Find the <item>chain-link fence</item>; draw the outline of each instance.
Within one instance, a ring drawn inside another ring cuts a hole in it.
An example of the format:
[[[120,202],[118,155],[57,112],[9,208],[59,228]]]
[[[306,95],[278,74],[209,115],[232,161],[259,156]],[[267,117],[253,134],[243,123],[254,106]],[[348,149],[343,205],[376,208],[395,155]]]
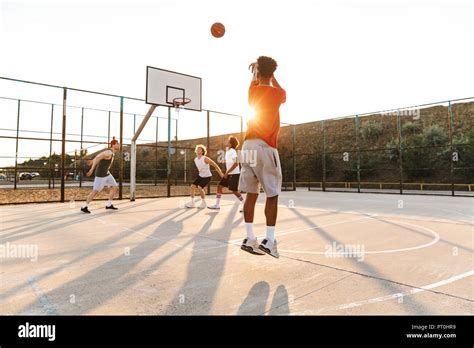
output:
[[[439,103],[293,125],[281,123],[279,146],[283,176],[283,190],[296,190],[299,186],[311,190],[365,192],[441,194],[452,195],[474,195],[474,98]],[[120,141],[122,147],[110,170],[120,184],[119,199],[130,199],[130,141],[149,107],[143,100],[109,94],[1,78],[0,115],[0,204],[11,203],[68,201],[84,200],[92,187],[92,178],[85,176],[94,155],[107,147],[113,137]],[[194,149],[196,144],[205,144],[209,157],[219,162],[229,135],[234,135],[242,142],[246,126],[243,116],[205,110],[198,112],[182,110],[178,117],[172,108],[159,107],[144,128],[137,142],[136,197],[165,197],[187,195],[197,173],[194,163]],[[219,178],[215,172],[207,193],[214,193]],[[102,192],[98,198],[106,198],[108,193]],[[41,100],[31,100],[32,95]],[[172,121],[168,128],[168,116]]]
[[[474,98],[464,99],[358,115],[354,116],[295,125],[296,139],[295,155],[290,152],[286,157],[294,155],[296,159],[296,181],[298,186],[306,186],[311,190],[369,192],[438,194],[455,195],[474,195]]]

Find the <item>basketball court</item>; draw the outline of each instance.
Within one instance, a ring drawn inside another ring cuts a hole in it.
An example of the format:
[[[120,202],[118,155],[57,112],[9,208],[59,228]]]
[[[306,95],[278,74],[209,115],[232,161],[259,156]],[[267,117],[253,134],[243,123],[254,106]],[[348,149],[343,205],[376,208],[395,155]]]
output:
[[[2,267],[0,288],[2,296],[1,314],[26,315],[216,315],[254,315],[441,314],[472,314],[474,299],[472,283],[473,269],[473,201],[467,197],[414,196],[387,194],[361,194],[342,192],[317,192],[300,189],[281,193],[276,236],[281,257],[277,259],[267,255],[252,255],[241,250],[240,245],[245,236],[243,216],[234,196],[224,195],[221,211],[206,209],[187,209],[183,206],[188,198],[178,197],[147,199],[137,197],[137,178],[141,160],[137,153],[141,134],[157,107],[167,109],[167,180],[169,197],[172,174],[172,113],[178,117],[181,110],[199,113],[207,110],[207,140],[209,145],[209,110],[202,109],[202,79],[191,75],[148,66],[146,70],[146,100],[136,99],[147,112],[137,129],[133,123],[133,135],[130,139],[130,161],[129,174],[130,200],[115,200],[118,211],[104,210],[104,202],[96,201],[90,205],[91,215],[80,213],[80,202],[36,204],[20,206],[1,206]],[[264,212],[265,195],[260,195],[255,216],[255,230],[262,241],[265,227]],[[67,87],[64,87],[62,153],[66,152]],[[123,121],[124,97],[120,97],[120,153],[124,154]],[[61,175],[61,200],[67,202],[64,197],[65,178]],[[120,171],[121,184],[124,170],[122,160]],[[243,135],[242,120],[237,133]],[[63,160],[60,173],[67,172]],[[194,120],[189,129],[202,122]]]
[[[91,204],[92,215],[79,214],[79,202],[0,207],[2,221],[1,236],[6,246],[36,246],[37,253],[29,258],[9,257],[3,258],[1,290],[2,298],[1,314],[59,315],[98,314],[192,315],[197,314],[287,315],[406,314],[472,314],[474,297],[472,285],[473,266],[472,261],[473,206],[471,198],[315,192],[300,190],[281,194],[276,236],[279,242],[280,258],[252,255],[239,249],[245,234],[242,215],[233,197],[224,194],[221,210],[183,208],[184,198],[138,199],[134,202],[116,200],[117,211],[105,211],[103,200]],[[255,230],[260,240],[264,233],[263,193],[256,208]]]

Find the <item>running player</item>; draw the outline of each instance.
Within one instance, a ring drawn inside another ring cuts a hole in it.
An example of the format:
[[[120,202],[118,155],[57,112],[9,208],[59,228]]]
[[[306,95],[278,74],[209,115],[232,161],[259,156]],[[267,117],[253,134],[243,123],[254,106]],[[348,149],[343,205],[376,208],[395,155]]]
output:
[[[109,171],[114,159],[115,154],[120,150],[120,144],[114,137],[110,144],[110,148],[100,153],[93,159],[91,169],[85,174],[90,177],[95,172],[94,186],[92,191],[88,196],[86,201],[80,210],[85,213],[91,213],[88,208],[88,206],[99,192],[106,186],[110,186],[111,188],[109,195],[109,199],[106,204],[106,209],[118,210],[119,209],[113,206],[112,201],[118,189],[118,185],[111,173]]]
[[[196,189],[198,190],[201,198],[201,203],[197,208],[204,209],[207,205],[205,199],[205,195],[204,187],[210,183],[212,176],[210,169],[211,164],[216,170],[221,177],[224,175],[218,165],[211,159],[206,156],[207,150],[205,146],[201,144],[195,146],[196,157],[194,160],[196,166],[198,170],[198,176],[191,186],[191,201],[184,205],[187,208],[194,208],[195,206],[194,198]]]
[[[225,157],[226,167],[226,171],[224,175],[219,183],[217,189],[216,198],[216,202],[214,205],[207,207],[210,209],[220,209],[220,202],[222,194],[223,187],[225,187],[232,191],[232,192],[238,199],[240,203],[243,203],[243,198],[238,190],[238,186],[240,174],[240,170],[238,161],[238,157],[236,149],[238,148],[239,142],[237,138],[233,136],[229,136],[226,148]],[[243,209],[240,210],[243,212]]]
[[[279,111],[280,105],[286,101],[286,91],[281,88],[274,75],[277,65],[276,61],[270,57],[260,56],[256,63],[252,63],[249,68],[253,71],[253,78],[249,89],[248,100],[255,113],[253,118],[248,123],[248,127],[241,153],[241,163],[242,167],[239,184],[239,190],[247,192],[244,207],[244,216],[246,232],[246,236],[240,248],[253,254],[266,253],[274,257],[279,257],[275,235],[275,228],[277,216],[278,196],[281,192],[282,177],[280,160],[277,148],[277,141],[280,129],[280,116]],[[262,185],[266,195],[265,213],[266,219],[266,237],[259,246],[253,230],[254,210],[260,189],[260,185]],[[248,161],[249,158],[256,158],[255,162]]]

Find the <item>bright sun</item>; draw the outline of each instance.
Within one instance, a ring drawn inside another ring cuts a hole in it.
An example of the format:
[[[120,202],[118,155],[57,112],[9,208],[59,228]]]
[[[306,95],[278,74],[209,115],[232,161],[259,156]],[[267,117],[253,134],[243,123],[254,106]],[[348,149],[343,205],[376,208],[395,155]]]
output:
[[[254,118],[255,114],[255,110],[251,107],[249,106],[247,106],[245,110],[243,118],[245,123],[246,123],[250,120]]]

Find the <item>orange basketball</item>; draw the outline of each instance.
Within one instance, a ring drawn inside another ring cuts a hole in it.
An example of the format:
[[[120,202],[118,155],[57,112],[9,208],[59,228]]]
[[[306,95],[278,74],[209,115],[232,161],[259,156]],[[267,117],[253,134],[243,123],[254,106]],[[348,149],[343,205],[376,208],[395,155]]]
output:
[[[218,22],[215,22],[211,27],[211,33],[214,37],[219,38],[221,38],[225,33],[225,28],[223,24]]]

